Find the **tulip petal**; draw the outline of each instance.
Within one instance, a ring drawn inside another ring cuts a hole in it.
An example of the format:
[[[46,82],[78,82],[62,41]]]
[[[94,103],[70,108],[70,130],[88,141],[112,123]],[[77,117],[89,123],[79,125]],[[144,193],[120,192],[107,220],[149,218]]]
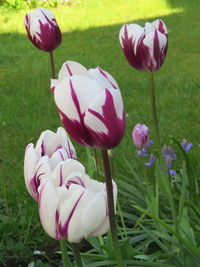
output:
[[[56,211],[58,206],[59,200],[56,190],[54,186],[50,180],[46,180],[40,187],[39,190],[40,194],[39,195],[39,214],[41,223],[44,229],[51,237],[55,239],[59,239],[57,235],[56,228]]]
[[[60,113],[62,118],[62,122],[65,128],[71,137],[75,139],[79,143],[85,145],[93,145],[93,141],[83,122],[83,119],[85,115],[85,111],[89,105],[89,104],[98,94],[101,90],[100,86],[95,81],[83,76],[76,76],[76,75],[71,78],[64,78],[58,85],[55,89],[54,93],[55,101]]]
[[[166,25],[165,24],[161,19],[158,19],[154,21],[153,20],[152,24],[158,31],[162,33],[167,35],[168,34]]]
[[[91,78],[97,81],[98,83],[102,88],[103,89],[112,87],[119,90],[119,87],[117,83],[113,77],[110,74],[99,67],[96,68],[87,70],[89,71],[87,72],[89,73]]]
[[[34,179],[36,166],[39,159],[38,155],[33,146],[33,144],[29,144],[26,149],[25,153],[24,164],[24,171],[25,183],[28,191],[32,197],[36,200],[37,200],[37,190],[32,181]]]
[[[77,212],[78,207],[84,194],[85,190],[84,188],[78,185],[76,185],[72,184],[69,189],[68,193],[63,194],[59,202],[59,205],[57,213],[58,214],[57,223],[57,237],[58,239],[63,238],[67,238],[72,242],[79,242],[82,237],[83,237],[82,234],[78,220],[75,220],[75,223],[72,223],[73,217],[74,217],[74,213]],[[70,228],[76,227],[75,236],[76,237],[71,237],[72,235],[72,229],[69,228],[71,224],[73,226]],[[80,213],[79,211],[79,215],[80,217]]]
[[[146,61],[146,64],[148,68],[152,71],[154,71],[160,68],[163,62],[164,58],[166,54],[167,44],[167,37],[163,34],[156,30],[153,32],[151,32],[144,38],[143,43],[148,49],[149,56]]]
[[[124,54],[128,61],[131,66],[139,70],[143,70],[143,62],[145,57],[146,51],[142,48],[141,50],[140,44],[141,44],[144,37],[144,29],[140,26],[136,24],[128,24],[130,25],[125,24],[120,31],[120,41]]]
[[[86,237],[92,233],[99,228],[104,221],[106,217],[106,205],[105,198],[103,193],[97,193],[94,198],[90,201],[83,212],[81,219],[82,229],[84,236]]]
[[[53,132],[49,130],[45,130],[47,131],[42,132],[37,142],[35,149],[40,156],[48,155],[50,157],[56,150],[56,149],[59,144],[57,135]]]
[[[60,186],[64,184],[66,184],[66,182],[69,178],[69,176],[73,173],[80,173],[84,174],[85,173],[85,169],[83,165],[79,162],[77,160],[71,159],[67,159],[67,160],[62,162],[57,166],[52,174],[52,182],[53,182],[55,186]]]
[[[120,141],[124,134],[125,126],[125,121],[124,117],[123,104],[120,92],[114,89],[107,89],[102,92],[96,98],[91,104],[85,115],[84,121],[85,125],[95,141],[96,141],[98,147],[102,149],[107,149],[112,148],[117,145]]]
[[[58,136],[59,134],[60,140],[60,141],[62,145],[66,150],[68,157],[69,158],[77,159],[75,158],[77,158],[76,153],[76,151],[66,132],[64,129],[65,128],[59,127],[57,131]]]
[[[64,62],[58,75],[58,79],[61,80],[66,77],[68,76],[77,75],[82,75],[88,77],[89,77],[88,71],[87,70],[84,66],[77,62],[73,61],[68,61]]]

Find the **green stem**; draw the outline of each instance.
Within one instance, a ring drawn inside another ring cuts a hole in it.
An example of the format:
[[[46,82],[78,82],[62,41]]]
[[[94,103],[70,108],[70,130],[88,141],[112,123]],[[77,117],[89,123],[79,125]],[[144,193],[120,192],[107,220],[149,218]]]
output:
[[[108,203],[109,218],[111,234],[112,238],[115,255],[118,266],[119,267],[123,267],[123,266],[120,247],[117,234],[116,223],[115,212],[113,194],[113,186],[112,181],[110,164],[108,156],[108,151],[106,150],[101,150],[102,154],[104,169],[106,184],[107,195]]]
[[[68,259],[67,248],[67,242],[64,238],[63,240],[60,240],[60,244],[62,255],[62,257],[63,267],[72,267],[72,264],[69,258]]]
[[[95,165],[97,177],[98,180],[100,176],[99,173],[99,167],[98,154],[96,149],[95,148],[93,149],[95,161]]]
[[[81,257],[79,248],[77,244],[75,243],[70,243],[73,253],[76,265],[76,267],[83,267],[83,263]]]
[[[152,116],[153,122],[156,138],[157,147],[159,155],[161,155],[161,146],[159,130],[158,120],[156,108],[156,101],[155,86],[153,72],[149,72],[150,91],[151,104]]]
[[[93,160],[90,148],[88,147],[86,147],[87,158],[88,174],[90,177],[93,177],[94,171],[94,167]]]
[[[49,52],[50,58],[51,72],[51,78],[54,79],[55,77],[55,68],[54,63],[53,52],[51,52],[53,51]]]

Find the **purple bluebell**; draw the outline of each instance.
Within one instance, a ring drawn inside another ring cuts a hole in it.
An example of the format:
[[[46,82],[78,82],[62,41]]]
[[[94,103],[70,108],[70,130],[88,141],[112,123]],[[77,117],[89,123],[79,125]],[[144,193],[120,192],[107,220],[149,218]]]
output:
[[[154,143],[151,139],[146,146],[147,147],[140,149],[142,150],[137,150],[138,157],[139,156],[148,156],[148,148],[154,144]]]
[[[171,170],[170,168],[169,173],[172,177],[173,176],[176,175],[176,171],[175,170]]]
[[[171,170],[172,162],[173,160],[177,160],[175,159],[177,158],[175,153],[173,149],[174,148],[172,148],[168,146],[164,146],[162,150],[163,156],[165,160],[165,165],[167,170],[170,175],[175,175],[176,173],[176,171],[175,170]]]
[[[149,162],[148,162],[144,164],[146,166],[150,166],[150,168],[155,161],[156,158],[152,153],[149,158]]]
[[[181,144],[182,148],[186,151],[184,152],[187,152],[191,149],[192,145],[193,144],[186,141],[188,140],[184,139],[183,140]]]

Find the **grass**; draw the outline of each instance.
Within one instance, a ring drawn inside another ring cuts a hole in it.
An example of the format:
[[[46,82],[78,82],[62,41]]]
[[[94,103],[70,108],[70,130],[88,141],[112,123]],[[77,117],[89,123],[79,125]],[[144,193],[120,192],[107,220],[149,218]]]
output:
[[[127,128],[125,137],[119,147],[114,150],[114,156],[116,163],[116,176],[133,178],[121,158],[129,159],[133,166],[135,150],[130,137],[132,126],[139,122],[147,124],[152,128],[148,95],[148,85],[146,73],[141,73],[131,68],[126,61],[121,51],[118,40],[118,33],[122,24],[134,22],[143,24],[147,21],[151,21],[159,17],[165,21],[169,31],[169,48],[166,60],[161,70],[155,75],[157,91],[159,117],[162,140],[166,145],[170,143],[168,136],[171,135],[180,141],[185,137],[194,144],[193,151],[193,159],[199,161],[199,116],[200,82],[199,69],[200,55],[199,14],[200,8],[197,0],[190,1],[184,0],[126,0],[107,1],[103,0],[84,0],[79,5],[63,6],[53,10],[63,33],[63,43],[55,52],[57,72],[63,61],[68,59],[77,61],[89,68],[99,65],[113,75],[119,84],[121,89],[127,114]],[[2,239],[0,246],[0,266],[24,266],[34,258],[33,253],[34,249],[47,250],[47,246],[56,249],[56,243],[48,238],[40,227],[36,206],[26,191],[23,178],[23,164],[24,150],[27,144],[36,141],[42,131],[46,129],[56,130],[60,123],[49,89],[49,78],[50,72],[48,54],[39,51],[31,44],[26,35],[23,24],[24,15],[28,10],[15,11],[0,8],[0,88],[1,92],[0,109],[0,127],[1,131],[0,152],[0,192],[1,196],[0,225],[0,232]],[[84,162],[84,149],[75,144],[80,161]],[[155,134],[151,133],[152,140]]]

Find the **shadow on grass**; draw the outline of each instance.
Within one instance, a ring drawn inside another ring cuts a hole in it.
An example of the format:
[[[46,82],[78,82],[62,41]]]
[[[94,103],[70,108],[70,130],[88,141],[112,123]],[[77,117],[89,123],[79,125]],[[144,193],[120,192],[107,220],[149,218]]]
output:
[[[189,0],[191,1],[185,0],[167,0],[165,1],[171,5],[169,6],[176,7],[180,7],[185,9],[186,12],[189,9],[194,8],[198,8],[200,7],[200,3],[199,0]]]
[[[41,132],[47,129],[55,130],[61,124],[48,85],[50,72],[48,54],[37,50],[29,41],[26,36],[15,33],[1,34],[0,59],[0,78],[1,98],[0,102],[1,144],[1,163],[2,176],[7,178],[3,183],[1,179],[1,198],[7,201],[11,216],[16,216],[18,208],[22,206],[26,210],[19,215],[28,221],[34,208],[29,210],[29,205],[36,205],[29,197],[24,185],[22,168],[23,164],[24,150],[27,144],[31,142],[35,143]],[[155,76],[158,96],[158,103],[159,117],[163,142],[168,142],[168,134],[173,135],[179,140],[186,137],[197,145],[199,141],[199,101],[200,95],[199,91],[200,83],[198,70],[200,62],[199,49],[200,40],[199,29],[199,9],[190,11],[188,8],[186,12],[170,15],[162,18],[165,22],[169,30],[169,51],[163,67]],[[124,170],[124,166],[117,155],[124,154],[126,158],[133,158],[130,134],[133,125],[139,122],[151,126],[150,119],[150,110],[148,96],[148,87],[146,73],[141,73],[131,68],[126,61],[121,51],[118,40],[118,33],[123,24],[104,27],[92,28],[87,30],[64,33],[62,45],[55,51],[56,69],[59,70],[63,61],[68,60],[78,61],[87,67],[95,67],[99,65],[113,75],[119,84],[123,95],[125,107],[128,114],[126,135],[119,148],[113,151],[116,159],[116,174],[130,175]],[[39,224],[37,215],[31,222],[37,229],[31,227],[26,241],[20,249],[28,247],[27,252],[29,256],[19,260],[17,245],[19,241],[14,236],[24,236],[24,228],[19,226],[14,232],[9,228],[9,235],[5,235],[6,227],[1,228],[4,246],[3,257],[1,261],[4,266],[11,262],[14,267],[20,262],[21,266],[27,265],[29,259],[34,261],[33,248],[49,250],[43,244],[45,237],[41,237],[41,231],[37,231]],[[75,144],[78,152],[79,161],[85,162],[84,149]],[[178,5],[180,1],[168,0]],[[136,22],[144,25],[144,21],[140,20]],[[188,6],[184,0],[184,7]],[[28,240],[32,240],[31,246]]]

